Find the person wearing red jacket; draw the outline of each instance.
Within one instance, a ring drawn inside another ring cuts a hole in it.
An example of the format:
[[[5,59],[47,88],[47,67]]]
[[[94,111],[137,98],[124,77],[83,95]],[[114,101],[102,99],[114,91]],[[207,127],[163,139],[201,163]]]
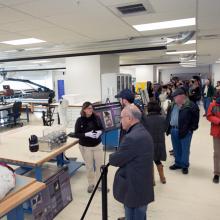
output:
[[[207,120],[211,122],[211,130],[210,135],[213,136],[214,157],[214,173],[213,182],[215,183],[219,183],[220,169],[220,91],[219,89],[216,93],[216,100],[213,101],[210,105],[207,112]]]

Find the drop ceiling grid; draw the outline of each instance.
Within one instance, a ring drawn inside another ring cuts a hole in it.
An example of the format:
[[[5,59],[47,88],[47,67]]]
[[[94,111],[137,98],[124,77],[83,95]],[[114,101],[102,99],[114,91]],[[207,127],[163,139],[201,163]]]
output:
[[[40,39],[42,39],[50,43],[56,43],[54,44],[61,43],[71,43],[84,42],[88,42],[89,40],[89,39],[76,34],[72,31],[71,30],[67,30],[60,28],[56,27],[54,28],[48,28],[32,30],[23,31],[24,34],[31,37],[36,37]],[[69,42],[66,42],[67,41]]]
[[[132,36],[140,36],[140,34],[131,27],[124,23],[121,19],[116,16],[111,12],[101,5],[97,3],[92,2],[87,4],[80,7],[75,13],[71,13],[63,15],[53,16],[49,17],[45,17],[44,19],[59,25],[63,25],[69,29],[76,30],[82,34],[86,35],[97,40],[104,40],[111,39],[124,38]]]

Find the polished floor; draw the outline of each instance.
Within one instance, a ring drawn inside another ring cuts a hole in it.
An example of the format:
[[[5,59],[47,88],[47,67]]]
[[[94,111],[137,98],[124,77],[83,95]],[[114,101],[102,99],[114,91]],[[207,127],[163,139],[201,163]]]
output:
[[[212,184],[213,170],[213,152],[212,139],[209,134],[210,126],[209,122],[205,118],[201,118],[199,129],[194,133],[192,141],[190,159],[191,163],[190,170],[188,175],[184,175],[179,171],[171,171],[167,168],[173,163],[173,157],[169,155],[167,160],[164,164],[167,181],[167,184],[164,185],[159,182],[159,178],[156,171],[155,201],[148,206],[148,220],[220,220],[220,184]],[[60,214],[56,216],[55,220],[79,220],[82,214],[90,195],[86,192],[87,186],[85,167],[81,167],[78,171],[71,179],[71,184],[73,196],[73,200]],[[114,200],[112,193],[112,184],[116,168],[110,166],[108,177],[110,191],[108,195],[108,212],[109,220],[115,220],[119,217],[123,216],[123,205]],[[85,219],[88,220],[101,220],[101,193],[97,192]],[[82,159],[77,145],[67,152],[67,156],[76,157],[80,160]],[[33,115],[31,124],[41,124],[41,120]],[[166,137],[167,152],[171,147],[170,137]],[[107,154],[107,159],[108,157],[109,151]]]

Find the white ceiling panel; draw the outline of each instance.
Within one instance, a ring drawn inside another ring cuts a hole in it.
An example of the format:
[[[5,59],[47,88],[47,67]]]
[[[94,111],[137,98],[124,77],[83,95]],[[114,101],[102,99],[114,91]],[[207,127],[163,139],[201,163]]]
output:
[[[49,43],[59,43],[57,44],[67,43],[88,42],[90,39],[81,36],[74,33],[74,32],[63,29],[57,27],[55,28],[50,28],[35,30],[25,31],[21,32],[30,37],[35,37],[46,41]]]
[[[11,6],[19,4],[28,3],[26,2],[36,1],[34,0],[0,0],[0,4],[7,5],[7,6]]]
[[[0,29],[0,41],[3,41],[12,40],[24,38],[24,35],[23,34],[11,33],[10,32],[2,31]]]
[[[36,0],[31,2],[30,2],[19,5],[16,5],[16,9],[20,10],[27,13],[37,17],[51,16],[66,13],[74,12],[74,10],[76,10],[81,7],[81,4],[86,3],[92,1],[90,0],[81,0],[79,5],[78,6],[77,1],[71,0]],[[91,0],[93,1],[95,0]]]
[[[220,1],[218,0],[206,1],[208,0],[199,0],[198,7],[198,29],[201,30],[216,29],[220,29],[219,15],[220,7]]]
[[[101,5],[92,1],[83,3],[81,3],[78,9],[73,12],[73,13],[58,15],[50,17],[43,18],[58,25],[61,25],[65,27],[73,30],[77,32],[95,39],[96,40],[102,40],[113,39],[124,38],[134,36],[139,36],[139,33],[133,29],[130,25],[128,25],[110,11]]]
[[[31,18],[31,16],[26,15],[10,8],[3,7],[5,8],[0,8],[0,24],[10,23],[11,22],[17,22],[23,20],[27,20]]]
[[[180,12],[195,13],[196,9],[196,0],[165,0],[167,1],[161,0],[149,0],[154,9],[155,13],[172,13],[176,11]]]
[[[20,32],[28,30],[38,29],[43,29],[48,28],[55,27],[55,25],[53,25],[47,22],[42,21],[39,19],[34,18],[30,18],[30,19],[24,21],[12,22],[14,23],[1,24],[0,29],[1,30],[5,30],[13,32]]]

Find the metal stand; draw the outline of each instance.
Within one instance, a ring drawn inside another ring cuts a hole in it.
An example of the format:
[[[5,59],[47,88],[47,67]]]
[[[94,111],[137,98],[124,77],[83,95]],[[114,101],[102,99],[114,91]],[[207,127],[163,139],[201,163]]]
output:
[[[107,179],[108,167],[110,164],[108,163],[107,165],[102,167],[101,172],[102,170],[101,175],[95,187],[89,200],[81,218],[80,219],[80,220],[84,220],[85,217],[90,205],[95,194],[99,185],[101,180],[102,180],[102,220],[108,220],[108,214],[107,199],[107,195],[108,191],[107,186]]]

